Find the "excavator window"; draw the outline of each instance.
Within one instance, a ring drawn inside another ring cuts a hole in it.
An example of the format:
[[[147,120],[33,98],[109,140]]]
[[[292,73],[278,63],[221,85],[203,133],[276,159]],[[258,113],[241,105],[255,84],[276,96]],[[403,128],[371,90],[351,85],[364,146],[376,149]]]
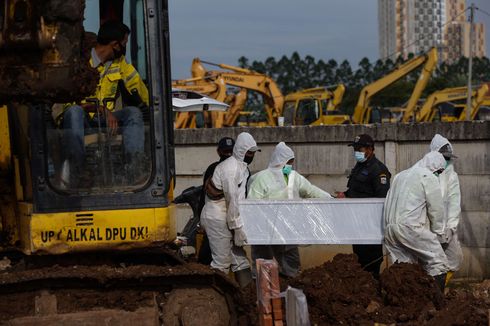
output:
[[[298,121],[297,125],[308,125],[314,122],[319,119],[319,111],[318,104],[317,100],[313,99],[305,99],[299,101],[297,110],[296,119]]]
[[[125,86],[122,74],[109,72],[108,78],[117,80],[117,91],[115,97],[101,99],[93,97],[79,103],[60,103],[53,106],[52,114],[45,114],[47,148],[48,183],[55,190],[72,194],[95,193],[133,192],[145,186],[152,175],[152,150],[151,141],[153,133],[152,114],[151,108],[145,105],[136,89],[128,90]],[[147,79],[146,40],[144,26],[143,1],[103,0],[99,1],[87,0],[85,30],[94,33],[98,31],[98,24],[116,20],[125,23],[131,31],[127,46],[126,61],[133,64],[143,80]]]
[[[296,101],[288,101],[284,103],[284,107],[283,111],[284,121],[285,125],[294,125]]]

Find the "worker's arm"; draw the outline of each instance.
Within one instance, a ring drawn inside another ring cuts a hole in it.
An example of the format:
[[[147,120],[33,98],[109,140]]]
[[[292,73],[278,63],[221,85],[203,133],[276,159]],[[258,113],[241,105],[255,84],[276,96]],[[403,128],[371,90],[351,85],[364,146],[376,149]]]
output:
[[[248,193],[247,198],[250,199],[262,199],[267,198],[267,195],[269,187],[265,179],[266,179],[265,176],[264,172],[260,172],[255,176],[254,175],[253,180],[248,188]]]
[[[218,165],[213,176],[212,180],[215,186],[223,191],[226,204],[226,217],[228,228],[233,229],[241,228],[243,225],[239,212],[239,207],[238,203],[239,199],[239,194],[240,172],[238,168],[227,163],[226,169],[224,165]],[[246,178],[242,181],[246,183]]]
[[[461,196],[459,180],[458,176],[456,172],[452,171],[449,175],[447,188],[447,198],[445,198],[447,207],[447,227],[455,230],[458,225],[461,211]]]
[[[375,172],[373,176],[372,183],[374,189],[375,197],[380,198],[385,198],[387,194],[390,187],[390,181],[391,175],[389,171],[380,169],[381,170],[375,171]]]
[[[426,203],[427,215],[429,219],[430,223],[430,228],[432,232],[438,235],[443,235],[445,230],[445,221],[443,200],[440,186],[439,181],[436,176],[431,174],[423,177],[422,182],[425,191]]]
[[[142,103],[147,106],[149,105],[149,95],[148,90],[141,77],[135,68],[132,64],[128,63],[124,60],[122,60],[121,65],[121,72],[123,80],[124,85],[131,98],[131,102],[138,102]]]
[[[299,183],[299,194],[301,198],[333,198],[329,193],[317,187],[312,184],[304,177],[298,173],[294,172],[294,177],[297,179],[294,181]],[[291,177],[293,174],[289,176]]]

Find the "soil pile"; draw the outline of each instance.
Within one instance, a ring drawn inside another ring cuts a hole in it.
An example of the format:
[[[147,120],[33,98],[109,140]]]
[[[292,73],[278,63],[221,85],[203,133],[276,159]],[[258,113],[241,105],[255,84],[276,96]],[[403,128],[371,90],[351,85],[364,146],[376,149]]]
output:
[[[306,270],[297,278],[291,281],[291,286],[302,289],[307,297],[309,309],[310,317],[313,323],[320,325],[358,324],[364,321],[371,321],[371,312],[381,305],[381,300],[377,288],[377,283],[370,273],[363,270],[357,261],[357,257],[354,255],[338,254],[333,260],[318,267]]]
[[[490,281],[482,283],[470,289],[463,289],[451,290],[446,297],[441,294],[433,278],[427,275],[421,266],[412,264],[394,264],[382,273],[379,282],[372,277],[370,273],[363,270],[357,262],[356,255],[336,255],[333,260],[318,267],[306,270],[296,278],[290,281],[291,286],[302,289],[307,297],[311,323],[315,325],[372,325],[376,323],[387,325],[435,325],[439,326],[452,325],[487,325],[490,305]]]

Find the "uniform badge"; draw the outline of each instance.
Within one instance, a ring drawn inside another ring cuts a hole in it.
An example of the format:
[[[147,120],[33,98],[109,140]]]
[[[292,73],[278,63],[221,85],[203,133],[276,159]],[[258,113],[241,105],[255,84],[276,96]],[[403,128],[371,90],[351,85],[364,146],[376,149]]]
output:
[[[380,183],[383,184],[387,184],[387,179],[386,175],[380,175]]]

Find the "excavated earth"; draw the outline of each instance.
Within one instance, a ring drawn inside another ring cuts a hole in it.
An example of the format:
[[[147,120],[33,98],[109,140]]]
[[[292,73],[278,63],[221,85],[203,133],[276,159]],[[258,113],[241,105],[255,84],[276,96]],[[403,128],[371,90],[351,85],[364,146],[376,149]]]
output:
[[[381,275],[379,281],[374,279],[371,274],[363,270],[358,263],[355,255],[338,254],[333,260],[318,267],[303,271],[297,278],[288,280],[289,285],[303,290],[307,298],[311,325],[432,325],[436,326],[453,325],[488,325],[488,318],[490,306],[490,281],[451,290],[444,296],[440,293],[435,282],[419,265],[407,264],[396,264],[385,270]],[[255,289],[251,287],[245,290],[246,311],[255,308]],[[257,322],[253,312],[249,312],[250,320]]]

